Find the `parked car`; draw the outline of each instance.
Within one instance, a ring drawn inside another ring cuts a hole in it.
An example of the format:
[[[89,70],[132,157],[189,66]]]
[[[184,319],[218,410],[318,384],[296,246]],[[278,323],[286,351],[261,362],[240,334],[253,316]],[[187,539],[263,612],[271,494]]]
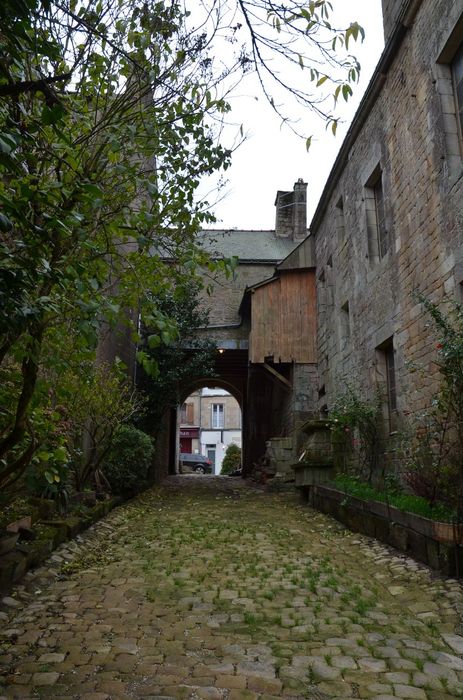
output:
[[[200,474],[208,474],[212,473],[213,469],[212,461],[203,455],[186,453],[180,453],[179,461],[180,473],[190,473],[192,472]]]

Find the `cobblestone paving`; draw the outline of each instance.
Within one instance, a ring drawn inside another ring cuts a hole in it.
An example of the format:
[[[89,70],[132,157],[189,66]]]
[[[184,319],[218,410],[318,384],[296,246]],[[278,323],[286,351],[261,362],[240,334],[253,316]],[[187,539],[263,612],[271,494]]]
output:
[[[444,700],[463,696],[463,633],[460,621],[463,608],[463,589],[459,582],[441,579],[425,568],[370,539],[348,532],[329,518],[300,505],[290,494],[267,494],[228,477],[176,477],[116,511],[76,540],[58,549],[46,566],[28,575],[22,585],[2,600],[0,619],[2,647],[0,698],[80,698],[87,700],[138,698],[186,698],[210,700],[269,700],[275,698],[326,700],[337,698]]]

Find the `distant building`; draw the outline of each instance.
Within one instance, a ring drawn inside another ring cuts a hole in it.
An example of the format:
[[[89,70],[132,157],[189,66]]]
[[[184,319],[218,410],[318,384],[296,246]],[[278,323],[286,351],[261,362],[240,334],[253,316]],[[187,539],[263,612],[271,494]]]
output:
[[[214,466],[215,473],[220,473],[222,462],[227,446],[232,443],[241,447],[242,440],[241,425],[241,412],[239,404],[233,396],[223,389],[206,387],[193,392],[185,401],[180,408],[179,415],[180,452],[202,454],[210,458]]]
[[[277,192],[275,229],[271,231],[203,231],[203,247],[215,258],[235,256],[237,265],[233,276],[216,278],[204,303],[211,308],[209,326],[198,330],[217,344],[216,377],[238,397],[243,410],[243,467],[247,475],[275,454],[275,472],[289,479],[294,477],[293,465],[306,439],[299,428],[312,417],[325,417],[350,384],[366,400],[382,395],[382,431],[387,439],[381,467],[393,468],[401,433],[432,404],[440,385],[435,330],[417,295],[417,291],[444,309],[449,298],[463,302],[463,0],[383,0],[385,49],[337,157],[308,230],[305,211],[308,185],[299,179],[291,191]],[[191,394],[200,384],[201,377],[192,377],[183,395]],[[164,441],[172,447],[171,428]],[[167,464],[166,454],[159,450],[159,460]]]

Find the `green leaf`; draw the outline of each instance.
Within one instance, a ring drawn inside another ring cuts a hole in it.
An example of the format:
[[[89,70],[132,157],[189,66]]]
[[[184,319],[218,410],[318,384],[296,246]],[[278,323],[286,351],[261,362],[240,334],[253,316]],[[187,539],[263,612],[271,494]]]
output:
[[[44,125],[53,125],[60,121],[64,117],[65,113],[64,107],[61,103],[57,103],[51,108],[46,105],[45,104],[42,110],[41,120]]]
[[[348,84],[344,84],[342,87],[342,93],[345,101],[348,101],[349,97],[352,96],[353,92],[351,88]]]
[[[157,335],[149,335],[147,339],[148,345],[150,349],[154,349],[160,346],[161,344],[161,338]]]
[[[103,197],[103,193],[101,189],[96,185],[92,183],[85,183],[82,188],[83,191],[96,199],[100,199]]]
[[[11,231],[13,227],[13,225],[10,219],[5,215],[1,213],[0,214],[0,231],[7,232]]]
[[[16,141],[11,134],[3,133],[0,137],[0,152],[8,156],[17,146]]]

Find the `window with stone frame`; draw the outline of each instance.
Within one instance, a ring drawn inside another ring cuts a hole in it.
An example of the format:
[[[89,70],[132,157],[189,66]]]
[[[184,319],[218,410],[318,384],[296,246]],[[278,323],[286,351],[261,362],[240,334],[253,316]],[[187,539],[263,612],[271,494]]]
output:
[[[336,208],[336,225],[338,236],[339,243],[342,245],[344,243],[346,235],[345,221],[344,206],[344,201],[342,195],[338,200],[335,206]]]
[[[350,346],[351,324],[349,302],[347,301],[340,307],[340,347],[342,353],[348,350]]]
[[[387,228],[384,196],[383,183],[383,174],[379,165],[378,165],[367,182],[365,188],[365,201],[368,242],[369,256],[371,260],[376,261],[382,259],[388,251],[390,246],[390,237]]]
[[[384,390],[384,402],[383,402],[385,417],[388,421],[390,433],[396,428],[396,420],[398,404],[397,397],[397,388],[394,345],[392,336],[376,348],[378,383]]]
[[[454,92],[456,113],[458,130],[459,130],[460,142],[463,143],[463,43],[462,43],[455,55],[451,64],[452,77]]]
[[[440,95],[442,115],[441,127],[444,138],[447,171],[451,185],[462,176],[463,142],[463,13],[462,13],[436,59],[435,73],[437,91]]]

